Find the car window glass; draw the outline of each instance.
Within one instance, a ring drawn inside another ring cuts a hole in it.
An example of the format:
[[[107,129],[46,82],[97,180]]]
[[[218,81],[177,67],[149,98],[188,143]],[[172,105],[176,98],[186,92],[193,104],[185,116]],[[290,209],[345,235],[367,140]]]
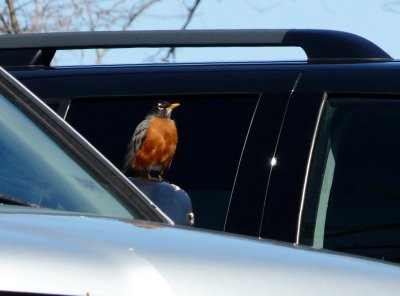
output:
[[[191,196],[195,216],[196,226],[201,227],[222,230],[235,175],[244,142],[257,101],[259,95],[247,94],[198,94],[194,95],[133,97],[127,98],[116,97],[112,98],[96,98],[76,99],[72,100],[66,120],[74,127],[120,169],[131,137],[137,125],[145,117],[154,101],[162,99],[172,102],[179,102],[181,106],[173,110],[172,118],[176,121],[179,135],[178,147],[170,169],[165,179],[179,186]]]
[[[395,99],[361,98],[337,98],[326,101],[323,109],[317,134],[309,173],[299,234],[299,242],[317,248],[331,249],[391,261],[400,262],[399,240],[400,234],[400,170],[400,101]]]
[[[132,214],[122,206],[108,189],[96,180],[87,172],[70,156],[46,133],[21,111],[0,93],[0,196],[3,200],[3,205],[5,199],[18,200],[37,206],[58,210],[80,212],[106,216],[133,218]]]

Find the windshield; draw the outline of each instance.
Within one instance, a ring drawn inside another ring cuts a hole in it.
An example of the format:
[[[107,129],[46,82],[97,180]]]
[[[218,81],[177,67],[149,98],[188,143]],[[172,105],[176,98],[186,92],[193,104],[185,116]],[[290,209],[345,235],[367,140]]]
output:
[[[32,120],[7,99],[4,92],[0,89],[0,204],[24,204],[64,211],[80,212],[112,217],[133,218],[133,214],[120,203],[109,188],[99,182],[79,165],[76,161]],[[7,203],[7,200],[20,201],[22,202]]]

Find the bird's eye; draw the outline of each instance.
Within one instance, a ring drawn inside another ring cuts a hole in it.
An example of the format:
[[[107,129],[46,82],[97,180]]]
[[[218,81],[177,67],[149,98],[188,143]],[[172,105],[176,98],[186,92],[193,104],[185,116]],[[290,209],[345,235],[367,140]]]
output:
[[[161,109],[162,111],[163,107],[162,103],[158,103],[158,106],[157,106],[160,111]]]

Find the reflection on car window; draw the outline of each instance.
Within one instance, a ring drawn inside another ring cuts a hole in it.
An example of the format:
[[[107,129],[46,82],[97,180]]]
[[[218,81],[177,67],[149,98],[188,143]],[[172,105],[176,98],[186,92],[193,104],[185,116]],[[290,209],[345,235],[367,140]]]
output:
[[[0,94],[0,195],[6,196],[27,202],[39,206],[59,210],[89,213],[107,216],[133,218],[131,214],[114,198],[110,192],[83,169],[60,147],[28,117]]]
[[[301,225],[299,235],[299,242],[318,248],[324,248],[392,261],[400,262],[400,124],[400,101],[393,99],[365,99],[337,98],[325,102],[315,143],[306,192]]]

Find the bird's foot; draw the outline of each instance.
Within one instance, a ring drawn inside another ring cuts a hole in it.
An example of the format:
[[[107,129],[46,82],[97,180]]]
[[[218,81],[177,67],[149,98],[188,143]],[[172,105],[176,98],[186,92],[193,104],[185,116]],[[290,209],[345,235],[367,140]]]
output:
[[[161,176],[161,175],[156,176],[149,174],[147,174],[147,178],[150,180],[154,181],[163,182],[164,180]]]

